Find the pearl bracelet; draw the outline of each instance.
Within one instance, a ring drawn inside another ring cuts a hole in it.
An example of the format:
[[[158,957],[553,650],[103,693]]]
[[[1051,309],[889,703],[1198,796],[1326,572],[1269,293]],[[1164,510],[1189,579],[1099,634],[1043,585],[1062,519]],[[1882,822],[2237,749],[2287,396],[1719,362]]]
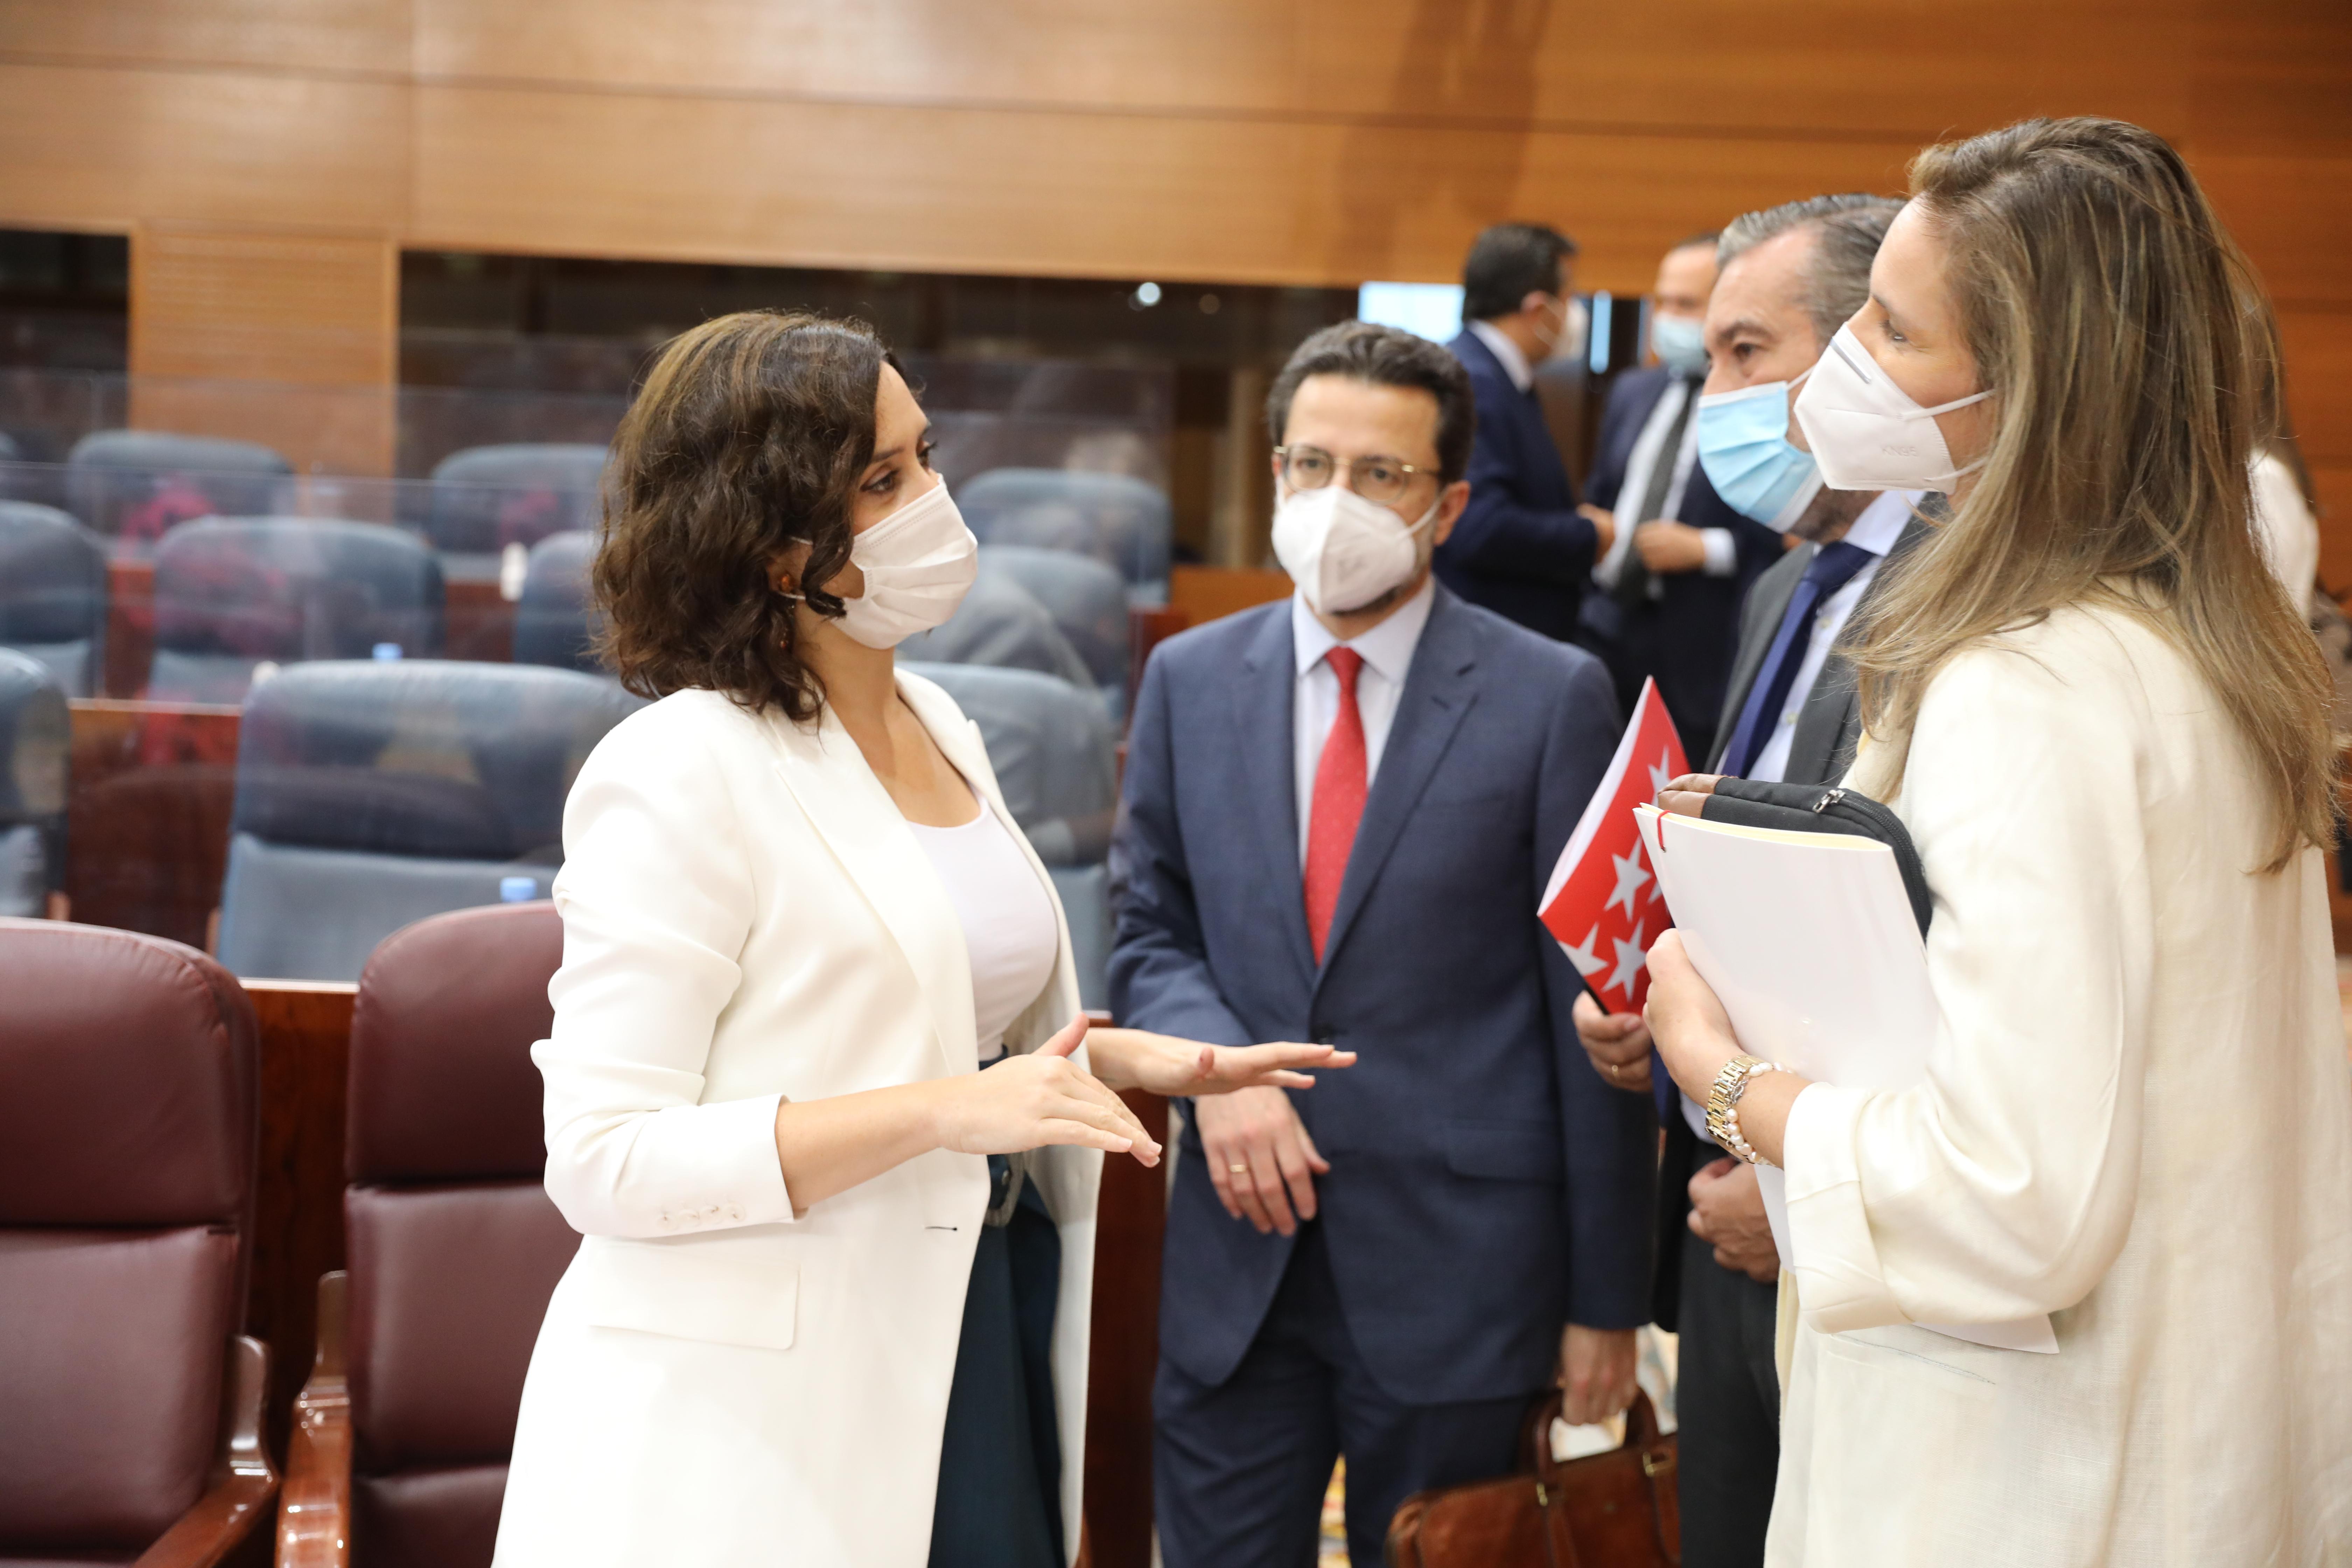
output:
[[[1708,1098],[1707,1119],[1711,1136],[1730,1152],[1748,1164],[1769,1163],[1745,1138],[1740,1129],[1738,1106],[1750,1079],[1769,1071],[1794,1071],[1785,1065],[1743,1055],[1733,1058],[1718,1073]]]

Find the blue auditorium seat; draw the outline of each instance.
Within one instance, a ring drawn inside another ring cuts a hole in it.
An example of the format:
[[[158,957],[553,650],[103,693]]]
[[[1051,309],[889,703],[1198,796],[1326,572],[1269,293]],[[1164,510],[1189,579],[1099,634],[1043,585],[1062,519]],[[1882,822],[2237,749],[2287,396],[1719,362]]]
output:
[[[906,668],[940,684],[980,729],[1006,806],[1048,868],[1067,916],[1083,1004],[1095,1008],[1108,1006],[1107,965],[1111,940],[1106,857],[1118,792],[1115,732],[1101,704],[1091,692],[1032,671],[966,665],[908,663]]]
[[[255,689],[243,718],[232,832],[217,944],[220,960],[238,975],[355,981],[377,942],[408,922],[449,910],[546,895],[560,860],[564,796],[590,751],[614,724],[641,704],[613,682],[567,670],[507,665],[406,660],[394,662],[321,662],[291,668]]]
[[[67,489],[70,509],[83,522],[102,535],[150,545],[180,524],[202,516],[260,516],[282,510],[289,503],[293,470],[287,459],[271,448],[251,442],[142,430],[121,429],[96,432],[77,442],[68,456]]]
[[[1051,613],[1010,573],[992,566],[984,552],[980,573],[953,616],[939,627],[907,639],[898,649],[901,658],[919,662],[981,666],[1032,671],[1093,691],[1095,684],[1091,669],[1059,627]]]
[[[1168,497],[1145,481],[1121,475],[1043,468],[1002,468],[986,470],[959,486],[955,499],[974,534],[984,543],[1035,546],[1087,555],[1119,572],[1133,603],[1150,605],[1165,603],[1170,568],[1172,523]]]
[[[0,916],[40,917],[46,913],[48,893],[62,887],[69,745],[68,713],[65,694],[47,668],[21,653],[0,647]]]
[[[597,547],[593,533],[577,530],[550,535],[531,547],[515,619],[513,655],[514,662],[573,669],[591,674],[605,673],[593,651],[593,618],[588,574]]]
[[[411,534],[387,526],[336,521],[273,517],[205,520],[180,527],[166,536],[154,562],[155,645],[147,693],[151,700],[226,703],[243,701],[257,664],[364,658],[388,644],[406,658],[439,652],[444,616],[444,583],[435,556]]]
[[[0,643],[46,666],[69,697],[89,697],[102,685],[108,570],[104,542],[60,510],[29,502],[0,500]]]
[[[1123,709],[1131,656],[1128,595],[1118,574],[1100,562],[1068,552],[1002,543],[981,548],[981,569],[1015,580],[1052,616],[1054,623],[1085,663],[1116,717]]]
[[[532,545],[551,534],[591,528],[598,519],[606,447],[576,443],[527,443],[484,446],[458,450],[434,467],[425,532],[438,549],[456,553],[495,553],[512,544]]]

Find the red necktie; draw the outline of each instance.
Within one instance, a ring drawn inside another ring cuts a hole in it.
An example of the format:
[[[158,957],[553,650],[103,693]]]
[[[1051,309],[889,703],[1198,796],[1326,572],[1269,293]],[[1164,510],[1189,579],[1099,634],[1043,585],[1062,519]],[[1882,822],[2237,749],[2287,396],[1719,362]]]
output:
[[[1324,744],[1314,779],[1304,880],[1306,911],[1314,954],[1319,966],[1367,795],[1367,746],[1355,686],[1364,661],[1361,655],[1345,647],[1334,647],[1324,656],[1339,685],[1339,702],[1335,721]]]

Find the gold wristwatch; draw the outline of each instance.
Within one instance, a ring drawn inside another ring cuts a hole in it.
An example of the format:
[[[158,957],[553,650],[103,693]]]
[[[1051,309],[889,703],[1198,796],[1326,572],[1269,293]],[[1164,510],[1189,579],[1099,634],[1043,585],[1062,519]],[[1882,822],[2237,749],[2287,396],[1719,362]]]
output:
[[[1749,1079],[1764,1072],[1793,1070],[1783,1065],[1740,1054],[1728,1060],[1715,1078],[1706,1101],[1706,1119],[1709,1133],[1718,1144],[1750,1165],[1765,1163],[1743,1136],[1739,1127],[1738,1107]]]

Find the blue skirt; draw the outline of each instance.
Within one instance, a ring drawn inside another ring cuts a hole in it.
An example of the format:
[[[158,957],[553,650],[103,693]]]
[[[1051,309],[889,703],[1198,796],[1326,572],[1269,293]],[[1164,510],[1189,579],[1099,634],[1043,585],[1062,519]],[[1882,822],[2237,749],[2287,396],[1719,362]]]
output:
[[[1062,1568],[1065,1561],[1060,1498],[1062,1475],[1050,1352],[1060,1272],[1060,1234],[1034,1184],[1025,1184],[1008,1225],[982,1228],[966,1300],[943,1436],[929,1561],[930,1568]],[[991,1156],[992,1211],[1000,1205],[1010,1179],[1009,1161]]]

